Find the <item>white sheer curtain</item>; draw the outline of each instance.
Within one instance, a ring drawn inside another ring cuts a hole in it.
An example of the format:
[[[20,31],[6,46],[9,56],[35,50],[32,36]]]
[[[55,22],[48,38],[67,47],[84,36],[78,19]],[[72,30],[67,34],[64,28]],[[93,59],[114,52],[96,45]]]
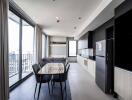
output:
[[[9,94],[9,85],[8,70],[8,5],[9,3],[8,2],[10,1],[6,0],[0,0],[0,100],[8,100]]]
[[[36,57],[36,63],[38,63],[42,58],[42,32],[39,26],[37,24],[35,27],[35,35],[36,39],[35,37],[36,41],[36,46],[35,47],[36,55],[35,59]]]
[[[46,56],[46,38],[45,34],[42,34],[42,58],[45,58]]]
[[[47,36],[46,39],[46,56],[48,59],[49,55],[49,36]]]

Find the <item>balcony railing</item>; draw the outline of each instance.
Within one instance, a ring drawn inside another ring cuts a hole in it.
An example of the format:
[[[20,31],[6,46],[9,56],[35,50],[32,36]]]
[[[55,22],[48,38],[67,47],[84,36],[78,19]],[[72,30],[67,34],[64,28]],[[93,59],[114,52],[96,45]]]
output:
[[[10,53],[9,56],[9,78],[13,77],[14,76],[19,73],[19,54],[14,54]],[[34,56],[33,54],[22,54],[22,73],[30,73],[32,70],[32,66],[34,61],[33,57],[34,59],[33,55]]]

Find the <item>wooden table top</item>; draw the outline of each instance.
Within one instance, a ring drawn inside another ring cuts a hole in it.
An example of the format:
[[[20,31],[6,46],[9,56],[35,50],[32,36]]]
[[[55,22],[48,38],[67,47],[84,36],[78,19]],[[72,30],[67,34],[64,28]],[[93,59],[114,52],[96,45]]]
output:
[[[48,63],[42,67],[38,73],[39,74],[60,74],[64,73],[64,64],[62,63]]]

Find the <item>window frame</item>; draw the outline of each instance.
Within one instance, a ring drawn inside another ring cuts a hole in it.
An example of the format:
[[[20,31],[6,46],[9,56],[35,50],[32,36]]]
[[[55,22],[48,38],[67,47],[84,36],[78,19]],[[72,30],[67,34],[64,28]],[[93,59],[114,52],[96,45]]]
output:
[[[20,12],[18,7],[17,6],[12,4],[12,2],[9,2],[9,9],[8,10],[15,14],[17,16],[21,19],[25,21],[30,25],[34,27],[35,27],[35,23],[33,22],[32,21],[28,16],[26,16],[25,12],[24,14]]]
[[[27,17],[24,17],[27,15],[23,15],[23,13],[18,12],[20,11],[16,11],[18,10],[15,6],[10,3],[9,2],[9,7],[8,11],[10,11],[18,17],[20,18],[19,34],[19,74],[18,72],[19,76],[19,80],[8,88],[10,88],[10,91],[14,90],[17,86],[23,82],[33,74],[33,72],[29,73],[28,75],[23,78],[22,75],[22,33],[23,35],[22,30],[22,20],[23,20],[33,27],[34,27],[34,39],[35,37],[35,25],[32,21],[31,23],[31,19],[30,21]]]

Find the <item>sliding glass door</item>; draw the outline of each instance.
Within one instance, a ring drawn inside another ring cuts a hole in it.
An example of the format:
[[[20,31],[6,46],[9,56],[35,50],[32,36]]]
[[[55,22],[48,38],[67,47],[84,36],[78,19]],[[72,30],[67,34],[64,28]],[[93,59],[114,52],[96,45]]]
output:
[[[31,73],[32,69],[32,65],[34,62],[34,27],[30,25],[25,21],[23,19],[22,24],[22,78],[26,76],[30,73]]]
[[[17,82],[21,80],[31,73],[32,71],[32,66],[34,63],[34,43],[35,39],[34,38],[34,27],[27,22],[19,16],[18,16],[14,13],[10,11],[9,12],[8,24],[9,28],[9,46],[9,86],[11,86],[15,84]]]
[[[20,39],[19,38],[20,22],[20,18],[16,16],[16,15],[11,12],[9,12],[9,16],[8,23],[9,33],[8,38],[9,36],[8,40],[9,48],[9,84],[10,86],[17,82],[19,79],[19,43]]]

